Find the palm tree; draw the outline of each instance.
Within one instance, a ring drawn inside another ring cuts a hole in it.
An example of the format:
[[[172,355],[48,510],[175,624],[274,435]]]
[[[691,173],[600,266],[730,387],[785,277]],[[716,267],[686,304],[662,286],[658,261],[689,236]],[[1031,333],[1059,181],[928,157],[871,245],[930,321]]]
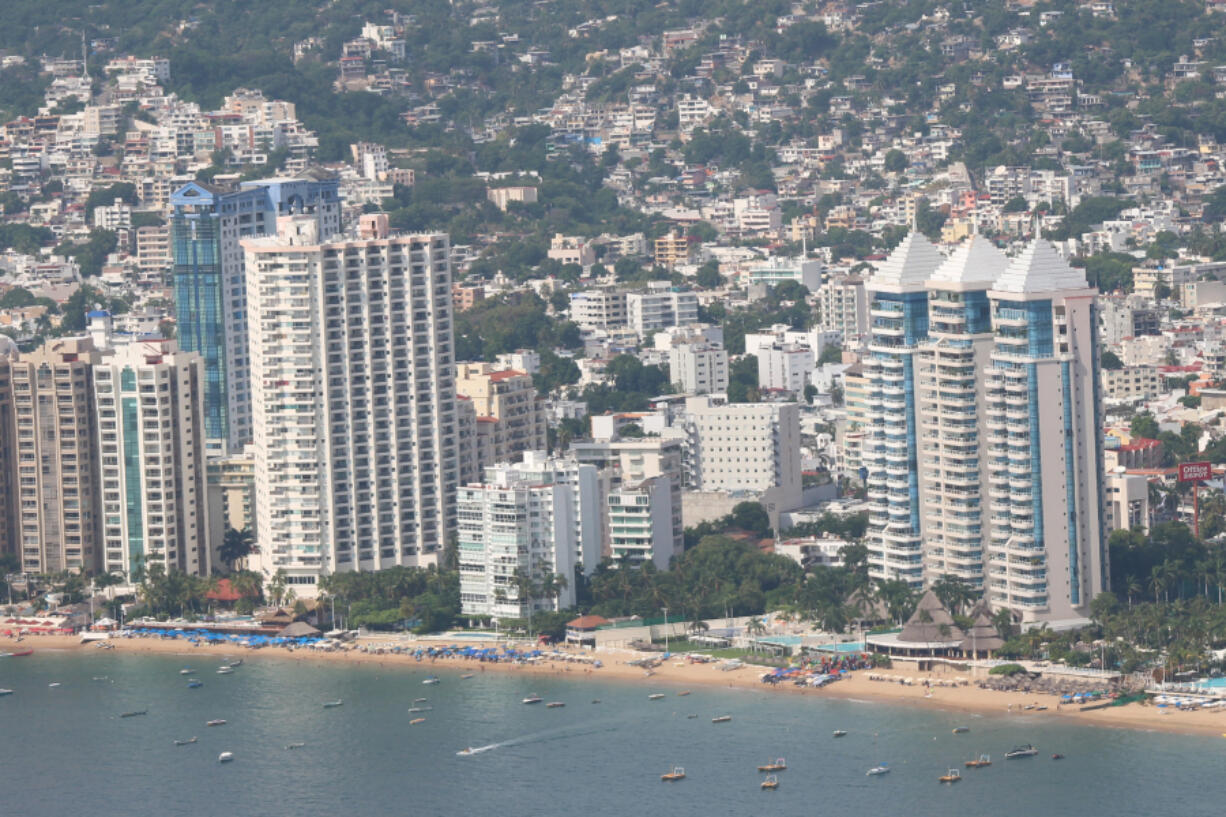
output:
[[[765,625],[762,620],[756,617],[751,617],[746,624],[746,628],[747,634],[756,637],[763,635],[766,631]]]
[[[274,606],[281,606],[286,591],[287,583],[287,576],[284,569],[280,567],[273,575],[268,584],[268,593],[271,601]]]
[[[1127,586],[1126,591],[1128,596],[1129,608],[1132,609],[1134,596],[1138,596],[1142,593],[1144,589],[1140,581],[1134,576],[1129,576],[1127,580]]]
[[[246,557],[255,551],[254,544],[254,536],[250,528],[239,530],[227,527],[222,543],[218,550],[218,556],[228,569],[232,570],[235,562]]]

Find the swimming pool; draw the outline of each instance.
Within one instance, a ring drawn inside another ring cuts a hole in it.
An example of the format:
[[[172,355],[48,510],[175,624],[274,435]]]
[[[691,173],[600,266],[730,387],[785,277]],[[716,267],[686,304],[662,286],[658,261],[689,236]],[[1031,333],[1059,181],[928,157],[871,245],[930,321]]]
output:
[[[822,645],[818,648],[824,651],[829,651],[841,653],[856,653],[864,651],[864,642],[847,642],[845,643],[837,643]]]
[[[1226,677],[1218,677],[1201,680],[1193,684],[1198,687],[1209,688],[1222,688],[1226,687]]]

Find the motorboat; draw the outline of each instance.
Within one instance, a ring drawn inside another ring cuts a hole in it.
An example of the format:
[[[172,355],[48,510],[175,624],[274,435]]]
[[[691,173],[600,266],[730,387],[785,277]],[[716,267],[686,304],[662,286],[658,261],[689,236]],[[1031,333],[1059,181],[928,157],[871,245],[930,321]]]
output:
[[[244,660],[240,658],[229,662],[228,666],[232,668],[236,668],[242,665]]]
[[[191,668],[184,668],[179,671],[179,675],[189,675],[194,674],[195,670]]]
[[[966,726],[958,726],[953,728],[952,733],[955,734],[959,734],[966,733],[970,731],[970,727]]]
[[[440,683],[440,679],[434,675],[423,680],[422,683],[424,685],[436,685]]]
[[[732,716],[728,715],[723,715],[712,718],[712,723],[724,723],[728,722],[732,720]]]
[[[216,670],[217,674],[232,674],[235,670],[229,666],[223,666]]]
[[[9,689],[0,689],[0,696],[5,696],[13,694],[13,690]]]
[[[122,718],[127,718],[147,715],[147,710],[137,710],[123,713],[119,716]]]
[[[599,699],[593,699],[591,703],[593,704],[597,704],[601,703],[601,700]]]
[[[410,726],[426,722],[426,718],[414,718],[409,723]]]
[[[191,739],[183,740],[175,740],[174,743],[175,746],[183,746],[197,743],[198,739],[195,735]]]
[[[690,690],[682,690],[677,693],[677,696],[680,697],[688,696],[692,693],[691,692]]]
[[[408,712],[412,714],[425,712],[432,711],[433,708],[428,706],[422,707],[415,707],[408,708]]]
[[[889,765],[883,763],[870,769],[866,772],[866,776],[878,776],[890,773]]]
[[[31,647],[26,649],[8,652],[0,654],[0,657],[26,657],[32,655],[34,651]]]
[[[849,733],[845,730],[834,730],[832,734],[834,738],[840,738],[847,735]]]
[[[476,753],[472,746],[457,752],[457,756],[470,756]]]
[[[784,758],[780,757],[757,767],[759,772],[776,772],[788,769]]]
[[[1064,759],[1064,755],[1059,753],[1056,753],[1052,754],[1051,759],[1055,760],[1059,760]]]
[[[226,751],[219,754],[218,761],[220,763],[224,763],[233,761],[234,757],[232,752]]]
[[[199,688],[203,686],[203,684],[201,681],[194,679],[189,679],[187,686],[190,689]]]
[[[654,694],[650,694],[648,697],[649,700],[660,700],[664,698],[664,694],[660,693],[656,693]]]
[[[336,699],[338,700],[324,702],[323,705],[324,708],[334,708],[339,707],[343,705],[343,699]]]
[[[695,719],[699,716],[696,714],[689,714],[688,716],[687,714],[687,719]]]
[[[990,756],[986,754],[980,754],[977,759],[973,759],[965,762],[965,766],[968,768],[984,768],[992,765]]]
[[[542,702],[542,698],[537,695],[533,694],[524,698],[522,701],[523,704],[537,704]]]
[[[547,708],[560,708],[565,707],[565,702],[554,701],[546,704]]]
[[[684,779],[686,775],[683,767],[677,766],[673,766],[670,771],[661,775],[661,780],[665,782],[674,782]]]
[[[944,783],[955,783],[961,781],[961,773],[956,769],[949,769],[945,774],[939,777],[939,782]]]
[[[205,726],[212,727],[224,725],[228,722],[224,719],[215,719],[207,722]]]
[[[764,790],[773,790],[778,788],[778,779],[776,775],[770,775],[760,783],[760,788]]]
[[[473,673],[467,673],[460,676],[461,680],[465,680],[473,678],[475,674]]]
[[[424,697],[414,698],[413,704],[427,703],[428,699]]]
[[[1037,755],[1038,751],[1036,747],[1030,744],[1025,744],[1016,747],[1005,754],[1006,759],[1011,759],[1027,757],[1031,757]]]
[[[286,745],[285,750],[293,750],[305,747],[307,745],[303,742],[297,742],[295,743],[291,743]]]
[[[62,686],[61,682],[52,682],[48,684],[49,689],[50,688],[58,688]]]

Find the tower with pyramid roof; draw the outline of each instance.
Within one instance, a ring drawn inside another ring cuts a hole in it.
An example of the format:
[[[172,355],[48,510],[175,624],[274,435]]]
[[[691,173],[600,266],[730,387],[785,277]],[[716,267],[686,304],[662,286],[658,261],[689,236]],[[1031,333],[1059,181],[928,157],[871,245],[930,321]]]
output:
[[[1098,373],[1096,291],[1088,286],[1082,272],[1071,267],[1047,240],[1037,239],[1011,261],[988,293],[992,311],[993,345],[989,363],[983,374],[987,400],[985,422],[990,530],[987,545],[987,598],[995,607],[1008,607],[1020,613],[1024,621],[1073,619],[1087,616],[1091,599],[1106,587],[1107,562],[1104,543],[1101,440],[1102,412]]]
[[[956,578],[977,590],[983,590],[986,576],[985,541],[990,524],[987,501],[989,460],[984,443],[983,420],[986,398],[981,372],[989,365],[993,339],[988,291],[1006,269],[1009,259],[988,240],[975,234],[955,250],[925,283],[929,296],[929,338],[919,349],[916,381],[919,427],[920,484],[925,584],[930,585],[945,576]]]
[[[867,390],[862,458],[870,510],[868,539],[870,574],[879,578],[904,580],[916,588],[923,583],[923,566],[916,412],[915,353],[929,335],[928,295],[924,285],[945,259],[929,240],[914,229],[877,268],[865,285],[869,304],[869,343],[862,363]]]

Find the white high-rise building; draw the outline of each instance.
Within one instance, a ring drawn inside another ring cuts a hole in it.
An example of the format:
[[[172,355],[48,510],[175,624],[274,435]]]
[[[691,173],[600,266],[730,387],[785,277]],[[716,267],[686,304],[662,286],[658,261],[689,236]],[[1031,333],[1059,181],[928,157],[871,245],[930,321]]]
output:
[[[722,492],[751,491],[763,496],[763,503],[779,510],[791,510],[799,506],[802,493],[799,408],[797,403],[717,403],[706,397],[697,397],[686,400],[684,419],[685,439],[683,464],[686,487],[693,490]]]
[[[975,234],[952,254],[929,279],[929,338],[920,346],[916,376],[919,429],[920,483],[925,582],[930,585],[946,576],[958,578],[977,590],[983,589],[985,576],[986,532],[990,523],[987,498],[989,461],[982,424],[985,402],[982,373],[988,364],[993,344],[990,308],[986,292],[1005,270],[1008,258],[984,238]]]
[[[816,359],[814,350],[807,346],[790,343],[777,343],[768,347],[760,348],[757,353],[759,388],[768,391],[782,391],[798,395],[803,393],[804,387],[808,384],[815,365]]]
[[[1087,285],[1083,271],[1072,268],[1046,240],[1036,240],[1012,261],[989,293],[995,337],[990,365],[984,373],[987,393],[986,440],[991,468],[989,493],[992,524],[988,558],[989,601],[1021,612],[1026,620],[1057,620],[1086,617],[1093,597],[1108,587],[1102,442],[1102,408],[1098,371],[1096,291]]]
[[[721,393],[727,390],[729,382],[729,368],[727,351],[719,344],[697,343],[683,343],[669,349],[669,363],[670,381],[680,387],[682,394],[698,394]]]
[[[580,465],[573,460],[548,459],[542,451],[528,451],[521,464],[502,464],[486,468],[485,482],[459,487],[457,497],[457,531],[462,611],[463,615],[526,618],[530,605],[533,611],[564,609],[575,605],[576,568],[581,565],[589,574],[599,561],[601,542],[601,503],[600,478],[595,465]],[[536,584],[536,589],[521,596],[517,575]],[[565,581],[554,584],[555,595],[544,588],[553,576]]]
[[[314,595],[319,576],[334,572],[434,564],[453,522],[458,463],[448,238],[443,234],[387,235],[386,215],[363,216],[360,237],[320,243],[317,219],[282,219],[279,237],[245,241],[253,382],[256,521],[260,552],[253,562],[267,577],[282,568],[299,595]]]
[[[857,276],[840,275],[833,276],[815,291],[819,314],[819,328],[841,333],[844,348],[858,348],[868,331],[868,308],[864,280]]]
[[[200,354],[179,351],[174,340],[155,339],[132,340],[103,349],[101,360],[93,366],[93,385],[98,421],[100,476],[102,488],[103,568],[107,572],[130,577],[135,570],[161,563],[165,568],[202,576],[210,575],[214,563],[207,505],[203,385],[204,371]]]

